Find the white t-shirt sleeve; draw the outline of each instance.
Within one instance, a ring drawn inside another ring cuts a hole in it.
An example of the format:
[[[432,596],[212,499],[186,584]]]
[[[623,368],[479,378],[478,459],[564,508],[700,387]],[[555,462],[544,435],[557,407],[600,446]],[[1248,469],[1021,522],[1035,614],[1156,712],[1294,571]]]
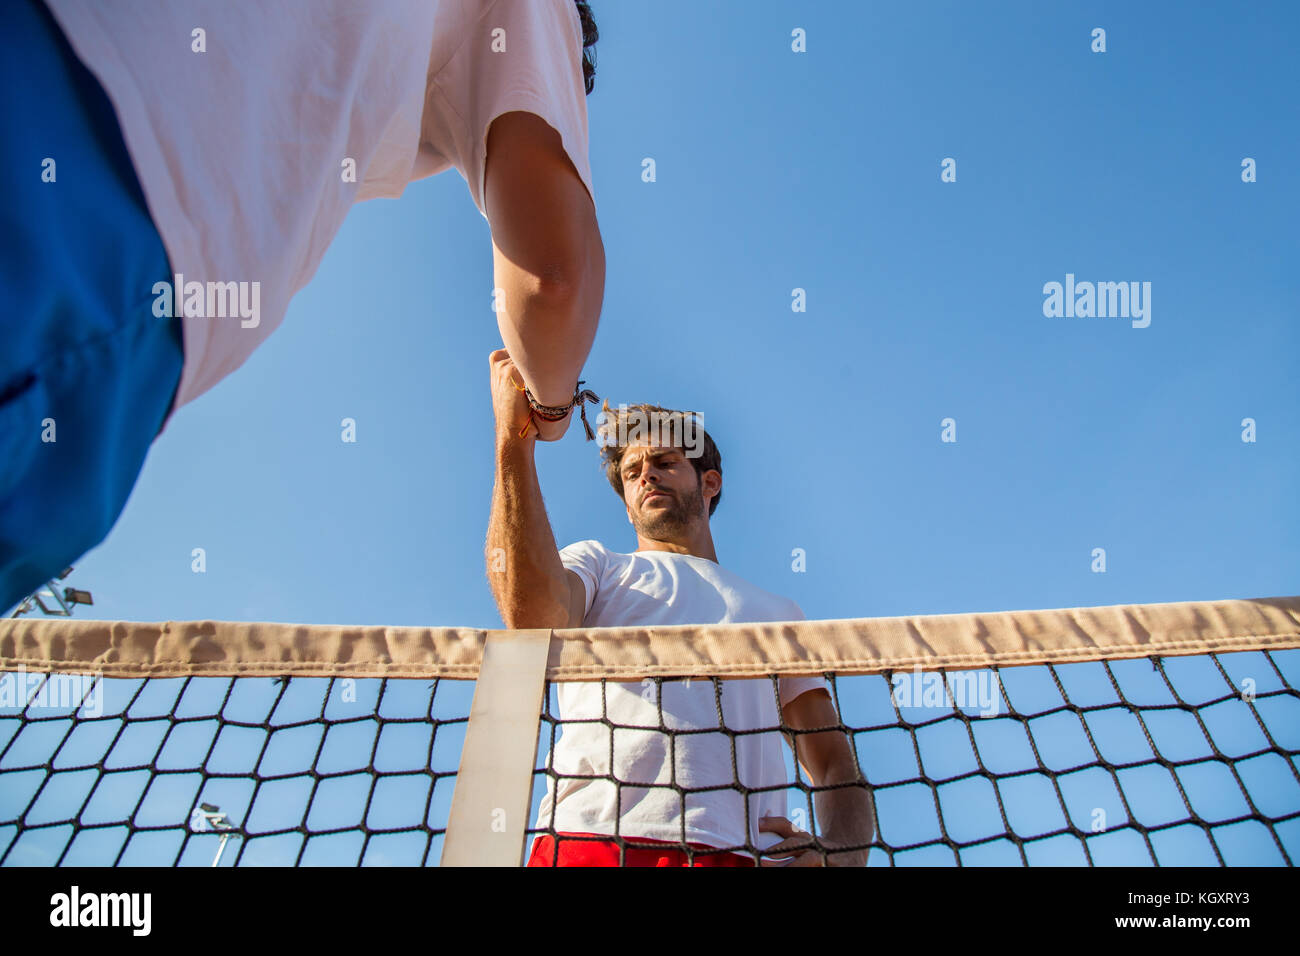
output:
[[[566,152],[594,201],[588,154],[589,146],[581,26],[573,0],[495,0],[473,25],[451,59],[433,77],[431,93],[441,97],[440,121],[449,125],[458,120],[454,147],[431,144],[454,163],[465,178],[475,204],[486,219],[484,193],[487,132],[493,120],[506,112],[521,111],[537,114],[560,134]]]
[[[585,589],[585,605],[584,616],[589,613],[603,577],[606,563],[604,547],[596,540],[585,540],[568,545],[559,552],[561,560],[566,569],[572,570],[582,579]]]
[[[779,678],[778,685],[782,708],[809,690],[823,689],[830,693],[829,685],[823,677],[787,677]],[[791,602],[792,616],[787,620],[806,620],[806,616],[796,603]]]

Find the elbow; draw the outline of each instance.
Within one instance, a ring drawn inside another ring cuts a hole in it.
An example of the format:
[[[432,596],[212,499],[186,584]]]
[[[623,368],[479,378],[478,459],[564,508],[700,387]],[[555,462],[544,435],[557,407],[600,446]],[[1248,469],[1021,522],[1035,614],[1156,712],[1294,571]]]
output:
[[[562,573],[554,577],[535,565],[526,553],[516,554],[507,562],[503,548],[489,549],[488,578],[493,598],[505,628],[511,630],[554,628],[566,628],[569,616],[569,587]]]
[[[553,260],[545,267],[532,274],[527,294],[532,307],[542,314],[551,315],[584,317],[589,313],[597,313],[603,297],[604,285],[603,263],[600,269],[593,268],[591,263],[581,260],[566,259]]]
[[[546,313],[587,317],[598,314],[602,302],[605,282],[605,259],[602,241],[598,231],[594,231],[582,241],[563,245],[553,250],[550,256],[530,269],[529,297]]]
[[[823,746],[808,755],[805,768],[818,785],[829,786],[848,784],[864,784],[865,780],[852,753],[846,744]]]
[[[567,626],[566,620],[551,614],[524,611],[517,614],[503,614],[503,621],[506,630],[514,630],[561,629]]]
[[[502,619],[506,629],[511,630],[540,629],[558,629],[567,627],[569,614],[567,607],[551,601],[527,600],[511,601],[500,607]]]
[[[565,317],[578,314],[583,299],[584,284],[582,275],[560,267],[548,270],[543,274],[531,276],[524,313],[552,317]]]

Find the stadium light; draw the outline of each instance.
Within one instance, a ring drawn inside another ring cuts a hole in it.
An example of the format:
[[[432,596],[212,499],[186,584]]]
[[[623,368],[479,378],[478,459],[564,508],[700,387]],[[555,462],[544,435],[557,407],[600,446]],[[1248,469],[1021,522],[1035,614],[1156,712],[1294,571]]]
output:
[[[228,839],[233,835],[242,835],[238,829],[220,809],[219,806],[207,803],[201,803],[191,812],[191,819],[200,818],[215,830],[221,833],[221,838],[212,864],[214,868],[218,866]]]
[[[74,605],[93,605],[93,597],[89,591],[64,586],[60,592],[55,580],[51,580],[24,599],[10,614],[10,618],[17,618],[39,607],[43,614],[50,616],[71,617]],[[57,575],[57,580],[64,580],[74,569],[69,566]]]

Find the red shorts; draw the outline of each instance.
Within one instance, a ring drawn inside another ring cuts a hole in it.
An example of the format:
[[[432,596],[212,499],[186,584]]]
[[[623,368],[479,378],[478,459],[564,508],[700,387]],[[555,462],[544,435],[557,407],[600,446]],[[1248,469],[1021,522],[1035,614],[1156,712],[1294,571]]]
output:
[[[557,857],[555,850],[555,838],[547,834],[536,838],[526,866],[542,866],[619,867],[619,848],[617,842],[599,834],[560,832]],[[719,853],[697,854],[689,863],[685,851],[679,848],[679,844],[634,837],[634,842],[660,844],[662,848],[636,848],[629,846],[624,850],[624,867],[755,867],[754,858],[731,853]],[[715,849],[706,845],[690,843],[690,847],[705,851]],[[565,837],[586,837],[591,839],[565,839]]]

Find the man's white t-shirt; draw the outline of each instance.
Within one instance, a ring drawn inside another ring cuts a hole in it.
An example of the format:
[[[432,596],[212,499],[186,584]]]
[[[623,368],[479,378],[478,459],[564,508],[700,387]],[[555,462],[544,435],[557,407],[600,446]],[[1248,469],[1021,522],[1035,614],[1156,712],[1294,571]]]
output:
[[[605,834],[618,834],[674,842],[684,841],[722,848],[752,846],[762,849],[781,841],[777,834],[757,831],[761,816],[786,816],[787,776],[783,757],[784,739],[779,730],[731,737],[720,730],[719,706],[724,727],[731,731],[779,727],[776,688],[771,680],[694,680],[661,682],[663,725],[672,730],[703,732],[670,734],[648,729],[660,727],[659,691],[654,682],[613,682],[601,683],[567,682],[556,684],[562,731],[551,755],[551,766],[560,777],[558,787],[550,777],[535,826],[540,829]],[[586,591],[585,626],[671,625],[803,620],[805,615],[793,601],[764,591],[709,559],[660,551],[615,554],[593,539],[570,544],[559,552],[563,563],[583,580]],[[777,683],[783,706],[809,690],[827,687],[824,678],[780,678]],[[748,833],[746,829],[745,797],[736,785],[777,788],[749,795]],[[681,794],[672,784],[693,790],[722,785],[730,788]],[[607,779],[583,780],[566,775],[594,775]],[[619,795],[612,779],[624,782]],[[735,741],[734,772],[731,739]]]
[[[455,167],[466,180],[474,202],[485,219],[483,190],[487,129],[496,117],[511,110],[536,113],[557,131],[577,172],[592,196],[580,20],[571,0],[46,0],[76,54],[103,86],[115,109],[122,134],[174,272],[201,285],[205,313],[208,283],[246,283],[248,304],[257,281],[257,317],[183,314],[184,364],[174,409],[188,403],[239,367],[281,322],[292,296],[309,281],[352,205],[365,199],[400,196],[408,183]]]

